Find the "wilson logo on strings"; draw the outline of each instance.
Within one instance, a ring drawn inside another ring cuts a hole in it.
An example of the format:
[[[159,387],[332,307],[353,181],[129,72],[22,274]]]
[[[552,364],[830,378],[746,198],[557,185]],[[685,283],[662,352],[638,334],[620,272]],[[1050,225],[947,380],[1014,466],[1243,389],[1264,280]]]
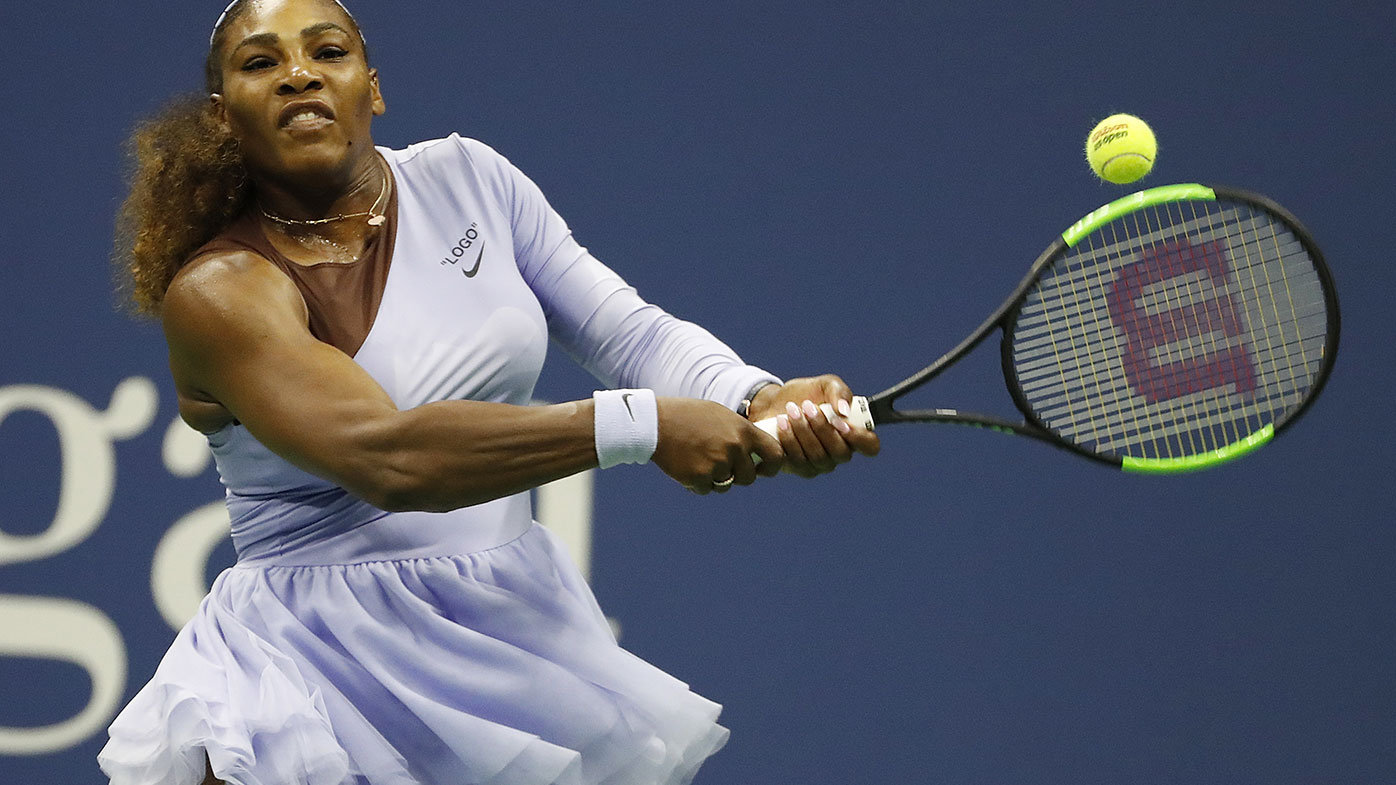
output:
[[[1256,385],[1254,364],[1245,340],[1248,330],[1228,288],[1229,265],[1225,249],[1219,241],[1195,245],[1181,241],[1148,250],[1137,261],[1121,269],[1109,293],[1109,309],[1113,323],[1125,333],[1124,369],[1133,389],[1152,404],[1231,384],[1237,394],[1253,392]]]

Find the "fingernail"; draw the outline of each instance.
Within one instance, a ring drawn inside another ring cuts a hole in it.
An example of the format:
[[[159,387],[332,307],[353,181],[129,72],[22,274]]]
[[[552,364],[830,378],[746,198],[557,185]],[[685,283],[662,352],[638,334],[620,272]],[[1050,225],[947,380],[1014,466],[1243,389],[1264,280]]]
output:
[[[816,418],[819,413],[818,407],[810,401],[807,400],[803,402],[803,411],[806,417],[813,419]]]
[[[792,420],[800,420],[803,416],[800,407],[793,402],[787,402],[786,407],[788,415]]]
[[[851,427],[847,421],[841,418],[836,418],[833,423],[835,428],[842,433],[847,434],[851,429]]]
[[[839,399],[836,404],[836,409],[842,416],[847,417],[851,414],[851,408],[849,402],[843,399]]]
[[[791,428],[789,416],[783,414],[777,416],[778,428],[783,431],[790,431]]]

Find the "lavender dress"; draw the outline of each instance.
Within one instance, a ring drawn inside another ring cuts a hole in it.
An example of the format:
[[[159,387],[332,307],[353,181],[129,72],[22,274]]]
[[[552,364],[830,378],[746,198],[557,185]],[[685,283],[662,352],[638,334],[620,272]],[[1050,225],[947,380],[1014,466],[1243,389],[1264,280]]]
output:
[[[114,785],[197,785],[208,757],[218,778],[239,785],[572,785],[686,783],[728,736],[716,721],[721,707],[618,646],[589,589],[556,539],[533,521],[526,493],[447,513],[385,513],[278,458],[237,425],[209,436],[226,493],[239,561],[218,577],[195,617],[181,630],[153,677],[114,721],[99,763]],[[732,406],[757,382],[774,377],[745,363],[707,332],[651,306],[578,244],[534,184],[488,146],[455,135],[398,151],[379,150],[392,167],[398,202],[396,246],[376,320],[355,359],[403,409],[446,398],[528,403],[551,338],[608,386],[652,387],[660,394],[703,397]],[[463,263],[453,264],[452,249],[474,237]]]

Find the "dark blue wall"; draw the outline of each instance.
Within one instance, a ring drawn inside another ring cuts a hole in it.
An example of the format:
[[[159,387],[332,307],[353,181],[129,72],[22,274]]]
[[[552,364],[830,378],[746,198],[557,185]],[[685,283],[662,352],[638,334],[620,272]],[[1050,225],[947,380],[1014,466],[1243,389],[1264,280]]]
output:
[[[1058,230],[1126,190],[1095,181],[1082,158],[1083,136],[1105,114],[1127,110],[1150,120],[1162,143],[1158,166],[1143,186],[1199,180],[1266,192],[1302,218],[1331,258],[1345,312],[1338,370],[1318,407],[1273,445],[1235,465],[1175,479],[1125,477],[1026,440],[956,429],[887,430],[883,455],[810,483],[786,477],[721,497],[693,498],[652,467],[611,470],[597,477],[591,567],[595,590],[629,647],[723,704],[733,740],[701,773],[699,783],[1349,783],[1396,780],[1396,546],[1388,479],[1393,467],[1392,204],[1396,9],[1389,3],[1054,3],[768,2],[430,2],[352,3],[368,35],[389,106],[377,138],[392,147],[456,131],[488,141],[536,179],[582,241],[653,300],[712,329],[752,360],[786,376],[836,370],[861,391],[876,391],[955,343],[993,307]],[[0,731],[63,723],[89,706],[96,675],[59,657],[11,656],[38,624],[58,624],[50,649],[84,649],[115,669],[101,641],[120,641],[126,698],[147,678],[173,633],[157,611],[149,578],[156,546],[179,518],[220,498],[212,471],[161,452],[174,409],[159,330],[114,313],[106,263],[127,130],[174,92],[197,88],[206,38],[222,1],[53,2],[0,4],[0,167],[0,413],[0,566],[0,692]],[[95,782],[100,733],[48,754],[0,754],[0,783]],[[43,558],[3,558],[50,532],[62,484],[93,497],[113,466],[111,500],[77,541]],[[930,388],[931,402],[1010,410],[990,352]],[[15,402],[33,399],[69,412],[70,441],[101,430],[114,453],[63,454],[53,419]],[[590,380],[555,355],[538,393],[553,400],[589,395]],[[133,376],[118,414],[101,420],[119,383]],[[231,558],[220,545],[209,570]]]

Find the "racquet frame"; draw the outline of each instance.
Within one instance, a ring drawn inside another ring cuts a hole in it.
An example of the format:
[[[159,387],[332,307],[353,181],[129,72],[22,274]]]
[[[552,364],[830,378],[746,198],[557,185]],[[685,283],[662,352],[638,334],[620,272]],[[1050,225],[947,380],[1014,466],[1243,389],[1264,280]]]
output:
[[[1194,184],[1180,184],[1149,189],[1125,196],[1093,211],[1064,232],[1040,254],[1016,288],[990,316],[955,347],[913,375],[866,399],[872,420],[879,424],[906,422],[941,423],[965,425],[1031,437],[1103,463],[1138,472],[1173,473],[1209,467],[1242,456],[1269,441],[1306,411],[1325,385],[1336,357],[1340,327],[1339,309],[1332,276],[1313,238],[1292,214],[1269,198],[1242,189]],[[1120,217],[1150,206],[1185,200],[1215,201],[1219,198],[1257,206],[1285,221],[1312,260],[1323,288],[1328,321],[1322,362],[1311,388],[1299,405],[1240,441],[1203,454],[1185,457],[1140,459],[1096,453],[1057,435],[1040,421],[1029,406],[1018,383],[1010,341],[1021,306],[1047,266],[1098,228]],[[998,416],[947,408],[895,409],[896,400],[933,379],[985,341],[999,327],[1002,369],[1014,404],[1026,420],[1018,423]]]

